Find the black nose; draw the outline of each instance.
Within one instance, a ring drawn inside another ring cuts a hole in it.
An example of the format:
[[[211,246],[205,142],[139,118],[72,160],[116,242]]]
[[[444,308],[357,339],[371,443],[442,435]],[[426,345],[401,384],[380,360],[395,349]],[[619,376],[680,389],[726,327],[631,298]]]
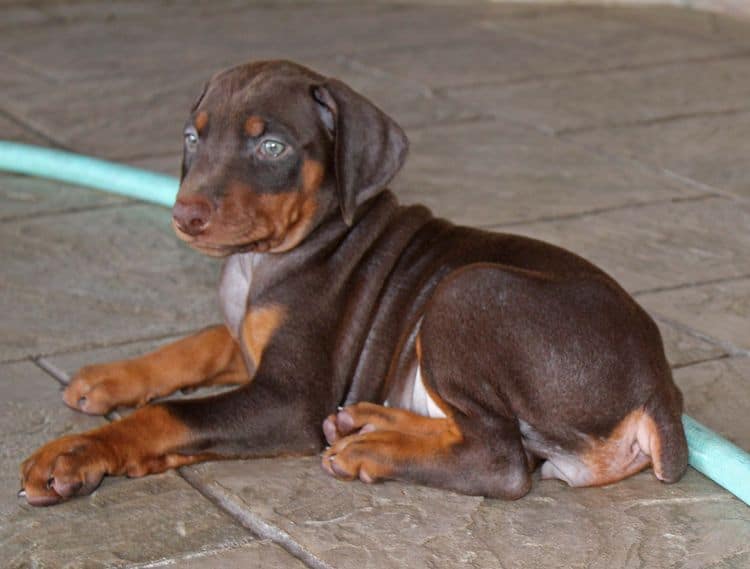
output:
[[[210,204],[204,198],[198,197],[178,199],[173,208],[173,220],[180,230],[188,235],[195,236],[205,231],[209,224],[212,211]]]

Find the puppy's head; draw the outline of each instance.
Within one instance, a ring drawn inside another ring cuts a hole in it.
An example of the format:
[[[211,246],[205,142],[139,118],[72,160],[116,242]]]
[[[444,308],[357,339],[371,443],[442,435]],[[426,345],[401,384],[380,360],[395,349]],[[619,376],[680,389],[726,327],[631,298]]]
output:
[[[359,206],[380,192],[400,168],[405,160],[408,142],[400,127],[369,101],[338,80],[325,78],[303,67],[284,60],[245,64],[219,73],[209,80],[193,108],[185,127],[181,185],[173,211],[173,224],[178,236],[202,252],[216,257],[244,251],[283,252],[294,248],[325,219],[336,213],[351,225]]]

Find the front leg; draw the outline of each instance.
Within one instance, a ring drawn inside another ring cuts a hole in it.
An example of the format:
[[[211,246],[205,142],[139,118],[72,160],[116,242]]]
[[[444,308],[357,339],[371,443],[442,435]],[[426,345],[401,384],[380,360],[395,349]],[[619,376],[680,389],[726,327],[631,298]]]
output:
[[[142,357],[83,367],[73,378],[62,396],[66,404],[75,409],[86,413],[99,415],[104,414],[119,406],[140,406],[155,398],[164,397],[182,388],[197,388],[202,386],[246,383],[249,379],[240,349],[225,325],[217,325],[167,345]]]
[[[190,431],[172,416],[166,408],[160,405],[141,408],[124,419],[85,433],[62,437],[43,446],[21,465],[22,486],[28,502],[35,506],[51,505],[75,495],[86,495],[96,489],[105,475],[115,475],[140,476],[211,458],[211,454],[179,454],[178,449],[190,440]]]
[[[288,389],[293,381],[259,376],[252,383],[234,391],[202,399],[170,401],[141,408],[125,418],[85,433],[63,437],[45,445],[21,465],[22,488],[29,503],[36,506],[52,505],[76,495],[89,494],[98,486],[105,475],[124,475],[136,477],[206,460],[296,453],[307,454],[319,451],[322,446],[319,424],[331,402],[321,405],[319,396],[298,385],[292,392]]]

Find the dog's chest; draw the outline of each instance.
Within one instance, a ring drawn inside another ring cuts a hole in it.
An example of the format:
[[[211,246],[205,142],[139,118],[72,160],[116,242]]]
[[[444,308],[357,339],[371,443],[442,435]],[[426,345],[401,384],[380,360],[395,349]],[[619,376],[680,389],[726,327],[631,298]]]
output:
[[[260,260],[258,254],[247,253],[249,254],[236,254],[228,258],[223,267],[219,292],[220,302],[224,317],[225,323],[235,339],[240,340],[241,328],[248,306],[248,299],[253,278],[253,269]]]
[[[233,337],[237,340],[242,348],[249,369],[254,369],[254,365],[242,340],[243,323],[250,308],[250,292],[253,285],[253,276],[262,260],[262,254],[252,253],[231,255],[224,264],[219,291],[221,308],[223,312],[225,323]],[[406,409],[424,416],[444,419],[445,415],[429,394],[425,386],[418,361],[402,382],[389,393],[384,405]]]

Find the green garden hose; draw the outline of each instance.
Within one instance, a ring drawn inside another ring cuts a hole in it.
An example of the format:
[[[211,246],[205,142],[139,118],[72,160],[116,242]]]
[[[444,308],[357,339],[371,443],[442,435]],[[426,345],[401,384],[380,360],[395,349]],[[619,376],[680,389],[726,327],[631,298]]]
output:
[[[77,185],[89,187],[171,207],[174,202],[179,183],[173,177],[69,152],[7,141],[0,141],[0,170],[33,176],[53,179]]]

